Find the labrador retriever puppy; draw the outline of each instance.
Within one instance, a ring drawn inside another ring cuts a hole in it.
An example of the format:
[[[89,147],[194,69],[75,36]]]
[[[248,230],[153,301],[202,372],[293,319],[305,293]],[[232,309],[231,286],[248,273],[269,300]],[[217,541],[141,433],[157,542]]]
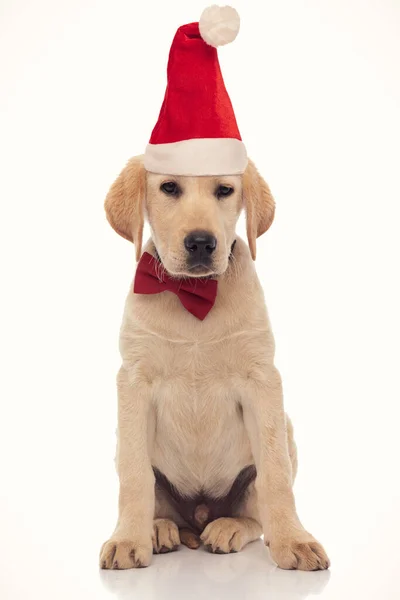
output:
[[[329,568],[329,560],[322,546],[304,528],[297,515],[292,487],[298,465],[291,421],[284,412],[281,377],[274,364],[274,341],[261,287],[255,271],[256,239],[268,229],[273,221],[275,204],[268,186],[250,160],[243,176],[169,176],[146,172],[141,156],[131,159],[111,188],[105,202],[107,218],[117,233],[135,244],[137,261],[141,258],[143,224],[146,216],[151,228],[151,239],[144,248],[161,272],[177,280],[201,285],[208,277],[219,281],[214,305],[204,320],[197,319],[184,308],[177,295],[168,291],[149,295],[129,291],[120,336],[122,363],[118,376],[118,432],[117,467],[120,481],[119,516],[114,532],[101,549],[100,566],[105,569],[124,569],[149,566],[153,554],[175,551],[181,543],[195,549],[202,543],[213,553],[238,552],[247,544],[263,535],[274,561],[283,569],[319,570]],[[246,210],[248,246],[234,231],[242,207]]]

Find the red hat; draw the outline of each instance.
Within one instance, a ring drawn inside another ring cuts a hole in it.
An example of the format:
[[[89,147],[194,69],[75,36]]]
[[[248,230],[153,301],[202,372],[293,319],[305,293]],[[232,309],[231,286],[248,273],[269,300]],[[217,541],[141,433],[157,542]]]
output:
[[[145,152],[144,163],[146,169],[150,172],[179,175],[230,175],[243,173],[247,164],[246,150],[241,138],[230,99],[226,90],[220,69],[216,47],[233,41],[238,33],[240,24],[239,14],[230,6],[220,7],[214,5],[204,10],[198,23],[191,23],[180,27],[176,32],[170,51],[167,72],[167,87],[160,113]]]

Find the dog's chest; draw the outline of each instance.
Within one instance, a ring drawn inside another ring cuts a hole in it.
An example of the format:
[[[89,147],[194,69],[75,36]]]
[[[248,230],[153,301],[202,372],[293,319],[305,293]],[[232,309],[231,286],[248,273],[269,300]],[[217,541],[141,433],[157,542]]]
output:
[[[163,364],[159,366],[158,375],[153,382],[153,402],[156,430],[155,448],[153,462],[174,484],[183,488],[207,488],[217,491],[231,483],[241,469],[251,461],[251,453],[244,425],[237,385],[238,367],[232,344],[227,341],[210,344],[183,344],[168,348],[168,352],[163,351]]]
[[[229,360],[229,350],[227,345],[213,344],[204,345],[198,344],[181,344],[162,352],[163,362],[153,384],[153,399],[157,415],[163,420],[173,418],[176,423],[182,421],[189,432],[196,433],[197,437],[201,436],[207,424],[211,424],[215,418],[223,415],[227,418],[231,416],[236,416],[238,411],[238,396],[234,389],[235,367]]]

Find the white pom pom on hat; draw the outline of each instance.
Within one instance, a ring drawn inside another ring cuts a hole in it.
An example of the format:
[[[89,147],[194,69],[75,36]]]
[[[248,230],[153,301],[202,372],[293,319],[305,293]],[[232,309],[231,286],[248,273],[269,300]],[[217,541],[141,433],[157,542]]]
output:
[[[240,25],[240,18],[236,9],[230,6],[221,6],[213,5],[206,8],[201,15],[199,22],[199,27],[200,35],[206,43],[214,47],[222,46],[234,41],[239,31]]]

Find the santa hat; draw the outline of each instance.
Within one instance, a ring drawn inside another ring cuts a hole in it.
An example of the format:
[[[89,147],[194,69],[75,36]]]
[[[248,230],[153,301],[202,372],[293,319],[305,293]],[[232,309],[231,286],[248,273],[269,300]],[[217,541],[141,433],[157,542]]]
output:
[[[241,138],[230,99],[226,90],[219,65],[216,47],[227,44],[235,39],[239,30],[240,20],[237,11],[230,6],[220,7],[214,5],[204,10],[199,22],[183,25],[177,31],[170,50],[167,72],[167,87],[160,113],[145,152],[144,163],[146,169],[151,172],[178,175],[230,175],[243,173],[247,164],[246,150]]]

